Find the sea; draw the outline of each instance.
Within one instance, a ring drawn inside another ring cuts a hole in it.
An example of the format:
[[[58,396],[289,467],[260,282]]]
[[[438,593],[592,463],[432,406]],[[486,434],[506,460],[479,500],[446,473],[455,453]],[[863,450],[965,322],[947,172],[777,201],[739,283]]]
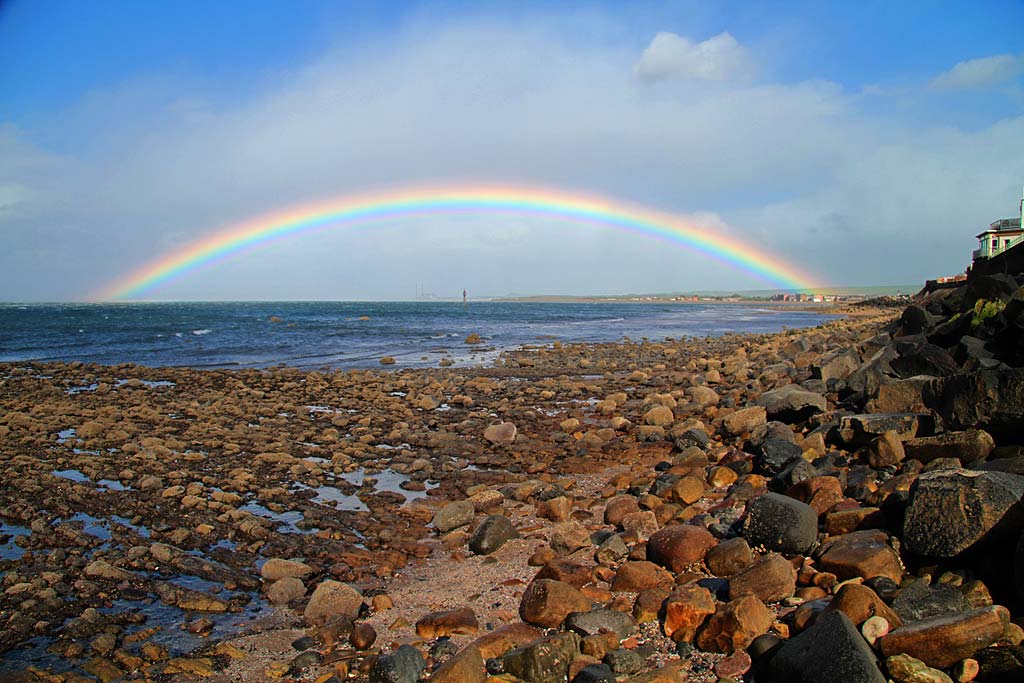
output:
[[[835,316],[798,309],[775,310],[754,305],[701,303],[570,303],[481,301],[455,302],[418,301],[414,302],[208,302],[85,304],[72,303],[0,304],[0,361],[78,361],[108,365],[131,363],[153,367],[236,368],[294,367],[302,369],[379,367],[380,357],[391,356],[396,362],[393,368],[437,366],[442,357],[450,359],[455,366],[489,365],[502,351],[533,345],[565,343],[717,336],[730,332],[763,333],[817,325]],[[471,333],[479,335],[483,343],[470,346],[464,342]]]

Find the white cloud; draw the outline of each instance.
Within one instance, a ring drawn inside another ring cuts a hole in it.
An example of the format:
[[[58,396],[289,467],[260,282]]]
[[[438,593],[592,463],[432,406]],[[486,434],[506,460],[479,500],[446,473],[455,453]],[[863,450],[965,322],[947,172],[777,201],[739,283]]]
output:
[[[749,73],[750,61],[746,50],[727,31],[698,43],[671,32],[658,32],[644,51],[634,69],[635,74],[643,80],[686,79],[709,81],[723,81],[745,76]]]
[[[930,81],[929,86],[934,89],[941,90],[970,89],[996,84],[1011,79],[1024,72],[1024,55],[1005,54],[995,56],[973,59],[960,62],[949,70],[938,75]]]

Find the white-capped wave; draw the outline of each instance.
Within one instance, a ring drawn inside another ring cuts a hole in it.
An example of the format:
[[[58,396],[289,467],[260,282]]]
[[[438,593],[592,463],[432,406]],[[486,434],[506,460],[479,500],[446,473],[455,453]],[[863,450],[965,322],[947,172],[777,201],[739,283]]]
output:
[[[210,329],[199,329],[197,330],[193,330],[191,333],[196,336],[200,336],[208,334],[212,332],[212,330]]]

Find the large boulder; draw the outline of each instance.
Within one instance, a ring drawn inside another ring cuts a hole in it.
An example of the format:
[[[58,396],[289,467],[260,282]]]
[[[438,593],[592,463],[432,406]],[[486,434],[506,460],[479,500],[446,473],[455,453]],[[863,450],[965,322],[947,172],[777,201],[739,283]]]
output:
[[[568,670],[573,661],[580,653],[580,635],[570,632],[551,635],[510,651],[503,656],[504,671],[524,681],[534,683],[558,683],[566,680]]]
[[[763,602],[777,602],[794,595],[796,587],[797,573],[792,563],[777,553],[769,553],[755,561],[748,567],[731,577],[729,581],[729,598],[734,600],[745,595],[753,595]]]
[[[722,425],[723,431],[728,435],[738,436],[744,434],[748,434],[767,422],[767,414],[765,409],[760,406],[752,406],[732,412],[724,418]]]
[[[683,571],[687,566],[701,562],[708,550],[717,544],[717,540],[710,532],[698,526],[677,524],[666,527],[652,534],[648,540],[647,549],[647,559],[676,573]]]
[[[311,597],[304,611],[304,618],[307,624],[314,626],[322,625],[333,618],[341,616],[350,619],[356,619],[363,605],[363,596],[355,589],[347,584],[332,580],[326,580],[318,584]]]
[[[881,673],[874,655],[870,647],[851,621],[843,612],[837,610],[822,613],[812,627],[785,642],[771,660],[770,669],[773,680],[791,683],[831,683],[839,681],[846,683],[886,683],[886,677]]]
[[[984,429],[994,437],[997,443],[1003,441],[1015,443],[1024,429],[1024,369],[985,370],[949,376],[932,381],[925,391],[925,403],[938,413],[949,427],[958,430],[977,428]]]
[[[568,615],[574,612],[585,612],[590,610],[592,601],[570,584],[550,579],[536,579],[529,584],[521,600],[519,612],[523,622],[544,628],[554,628],[560,625]]]
[[[821,569],[832,573],[842,580],[854,579],[858,577],[868,579],[880,576],[888,578],[899,584],[903,574],[903,566],[899,556],[889,544],[887,532],[869,529],[853,532],[826,540],[819,552],[818,563]]]
[[[984,542],[993,543],[1001,539],[1014,538],[1024,526],[1024,511],[1020,502],[1024,493],[1024,477],[1008,473],[955,469],[930,472],[920,475],[910,490],[910,498],[904,519],[903,540],[906,549],[919,555],[938,558],[952,558]]]
[[[802,421],[817,413],[824,412],[827,408],[827,402],[824,396],[804,389],[796,384],[790,384],[766,392],[756,399],[755,404],[766,408],[768,419],[789,422],[797,422]]]
[[[948,432],[934,436],[914,438],[902,443],[907,457],[925,463],[940,458],[953,457],[959,459],[964,464],[986,459],[996,447],[992,436],[983,430],[969,429],[964,431]]]
[[[501,515],[491,515],[486,518],[478,525],[470,539],[468,545],[471,551],[479,555],[487,555],[494,552],[508,541],[520,537],[518,532],[508,517]]]
[[[967,612],[946,614],[919,620],[892,631],[879,640],[881,650],[885,655],[908,654],[934,667],[946,668],[966,658],[1000,638],[1009,624],[1009,612],[1003,606],[989,606]]]
[[[818,516],[810,506],[787,496],[775,493],[768,493],[759,497],[750,504],[744,524],[742,535],[753,546],[762,545],[769,550],[789,554],[805,553],[816,540]]]

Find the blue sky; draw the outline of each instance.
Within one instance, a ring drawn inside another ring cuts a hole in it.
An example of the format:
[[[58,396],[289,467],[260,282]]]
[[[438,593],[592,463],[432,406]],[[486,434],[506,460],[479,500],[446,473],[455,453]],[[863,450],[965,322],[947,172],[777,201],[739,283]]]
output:
[[[904,283],[963,269],[976,226],[1016,211],[1024,176],[1024,3],[749,3],[745,2],[547,3],[146,2],[7,0],[0,5],[0,226],[7,248],[0,256],[0,300],[83,298],[112,277],[225,225],[291,204],[363,190],[427,181],[508,180],[595,192],[684,214],[712,215],[743,235],[842,284]],[[618,236],[585,234],[544,223],[501,224],[482,216],[477,224],[442,220],[401,228],[404,249],[395,248],[395,234],[333,234],[247,255],[201,278],[183,279],[158,294],[171,298],[404,298],[421,282],[444,292],[447,274],[458,267],[480,294],[548,291],[598,293],[762,286],[747,274],[711,268],[695,255],[674,254]]]

